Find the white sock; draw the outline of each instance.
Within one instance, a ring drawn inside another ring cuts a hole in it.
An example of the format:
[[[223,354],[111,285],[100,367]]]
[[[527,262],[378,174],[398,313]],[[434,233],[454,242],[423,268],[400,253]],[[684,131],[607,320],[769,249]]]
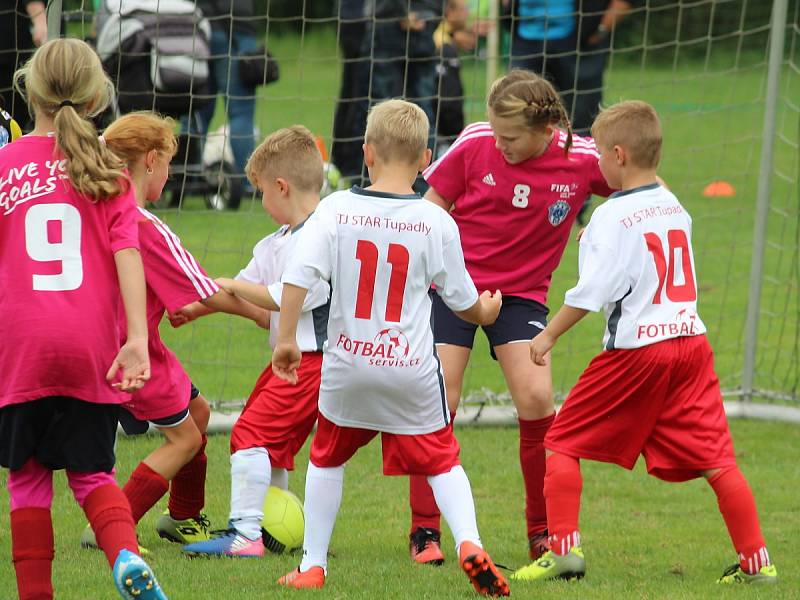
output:
[[[271,485],[288,491],[288,480],[289,474],[287,469],[283,468],[277,468],[273,467],[271,470]]]
[[[344,465],[332,468],[319,468],[309,462],[306,479],[304,508],[305,520],[303,551],[303,557],[300,566],[300,571],[305,572],[315,565],[327,570],[327,553],[336,518],[341,502],[343,486]]]
[[[464,470],[460,465],[456,465],[449,472],[434,476],[429,476],[427,479],[433,491],[436,502],[454,537],[457,552],[463,541],[470,541],[482,547],[477,526],[474,503],[468,478]]]
[[[231,455],[231,509],[229,518],[231,523],[239,533],[252,540],[261,539],[261,522],[263,518],[263,507],[270,481],[271,468],[268,454],[265,448],[258,447],[240,450]]]

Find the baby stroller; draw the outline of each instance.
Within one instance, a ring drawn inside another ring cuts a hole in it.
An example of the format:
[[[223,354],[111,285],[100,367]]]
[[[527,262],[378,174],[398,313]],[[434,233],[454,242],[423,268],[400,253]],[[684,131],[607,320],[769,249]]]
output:
[[[98,11],[97,26],[97,51],[106,70],[116,85],[118,110],[121,114],[137,110],[152,110],[182,121],[186,130],[198,131],[199,127],[187,127],[192,120],[197,118],[196,110],[215,99],[209,93],[210,24],[192,0],[103,0]],[[199,136],[182,133],[178,136],[179,148],[170,168],[170,180],[164,190],[170,206],[178,206],[185,195],[202,195],[210,209],[237,208],[241,201],[243,185],[236,172],[231,153],[220,152],[218,147],[222,141],[217,135],[210,135],[205,152]],[[206,152],[214,160],[204,161]]]

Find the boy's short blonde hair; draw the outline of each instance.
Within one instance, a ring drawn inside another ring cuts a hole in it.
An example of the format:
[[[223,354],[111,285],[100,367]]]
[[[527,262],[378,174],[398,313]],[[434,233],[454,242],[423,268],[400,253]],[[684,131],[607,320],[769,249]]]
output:
[[[385,162],[402,162],[413,165],[421,159],[427,147],[429,131],[429,121],[424,111],[417,105],[401,100],[394,99],[382,102],[373,106],[368,115],[365,136],[365,142],[373,147],[378,157]]]
[[[303,192],[319,193],[323,184],[323,160],[313,135],[307,128],[301,125],[296,125],[277,130],[265,138],[255,149],[248,160],[245,169],[248,180],[258,188],[260,178],[283,178]]]
[[[654,108],[648,103],[641,101],[625,101],[613,105],[601,111],[591,127],[591,133],[598,145],[608,148],[618,145],[625,149],[632,164],[640,168],[656,168],[660,160],[662,141],[662,132],[659,118]]]

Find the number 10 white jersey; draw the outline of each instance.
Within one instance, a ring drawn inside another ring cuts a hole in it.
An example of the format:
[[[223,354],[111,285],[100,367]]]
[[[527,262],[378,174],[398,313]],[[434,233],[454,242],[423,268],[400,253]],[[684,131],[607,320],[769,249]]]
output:
[[[355,188],[327,196],[297,236],[296,251],[285,269],[282,282],[309,288],[320,278],[331,282],[331,301],[319,403],[322,414],[337,425],[406,434],[428,433],[445,427],[449,419],[441,368],[435,349],[431,327],[431,303],[429,292],[432,283],[446,304],[454,311],[466,310],[478,300],[477,291],[465,267],[457,227],[448,212],[416,195],[392,195]]]
[[[605,349],[635,348],[678,337],[704,334],[706,329],[697,312],[697,289],[691,241],[691,218],[673,194],[658,184],[652,184],[612,195],[607,202],[597,208],[580,240],[578,285],[566,293],[564,304],[592,311],[604,310],[607,322],[603,344]]]

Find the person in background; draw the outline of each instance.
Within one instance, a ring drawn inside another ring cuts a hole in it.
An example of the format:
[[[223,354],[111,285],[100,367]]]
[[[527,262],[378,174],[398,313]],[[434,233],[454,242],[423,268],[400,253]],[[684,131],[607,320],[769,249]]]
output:
[[[0,148],[12,142],[22,135],[20,127],[10,114],[3,109],[2,99],[0,96]]]
[[[227,117],[231,146],[238,175],[246,182],[245,165],[255,146],[254,132],[256,88],[243,83],[236,57],[252,54],[259,46],[254,23],[255,13],[253,0],[197,0],[197,4],[212,26],[210,45],[211,94],[222,95]],[[206,136],[215,111],[216,102],[208,102],[197,113],[197,122],[190,125],[190,132]]]
[[[0,91],[4,108],[17,117],[18,121],[25,130],[29,129],[30,120],[27,113],[27,106],[22,96],[11,88],[14,72],[27,61],[35,48],[41,46],[47,39],[47,27],[45,3],[43,0],[6,0],[0,10]]]
[[[331,146],[331,160],[345,178],[358,178],[357,183],[361,183],[363,160],[361,149],[368,105],[370,54],[364,43],[367,26],[367,18],[365,14],[365,0],[339,0],[338,42],[342,55],[342,76],[339,97],[335,110],[333,128],[333,138]]]

